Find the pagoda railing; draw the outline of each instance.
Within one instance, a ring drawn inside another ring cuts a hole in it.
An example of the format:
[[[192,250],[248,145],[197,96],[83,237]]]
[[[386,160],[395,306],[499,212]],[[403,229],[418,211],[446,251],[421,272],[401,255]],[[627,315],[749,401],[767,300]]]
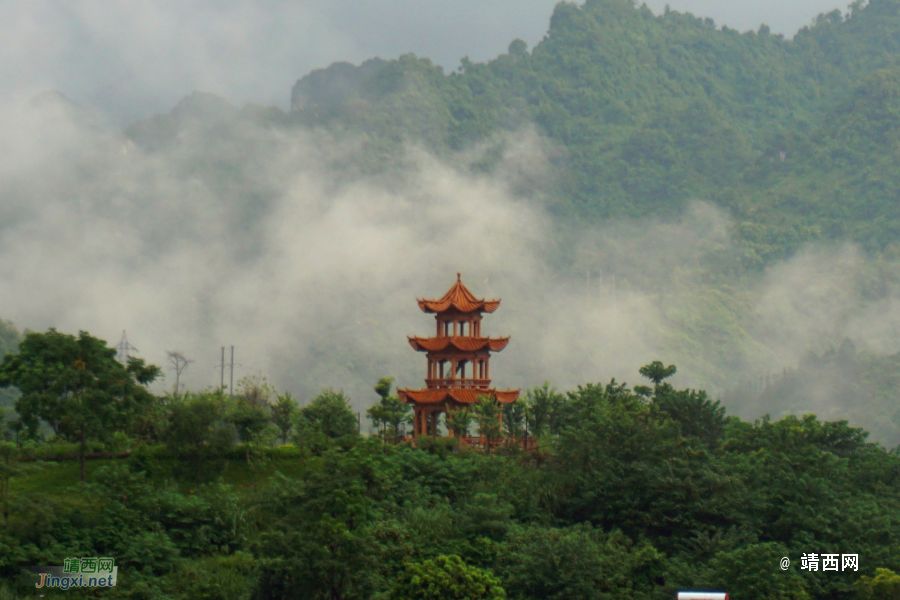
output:
[[[488,389],[491,383],[491,379],[474,379],[452,378],[440,378],[436,379],[425,379],[428,388],[450,388],[473,389]]]
[[[534,450],[538,448],[537,441],[533,436],[527,436],[529,437],[513,439],[500,437],[494,440],[490,443],[490,448],[506,447],[508,448],[517,446],[529,450]],[[485,449],[488,445],[485,436],[464,436],[460,438],[453,436],[437,436],[443,439],[458,439],[461,446],[478,449]],[[411,435],[403,435],[395,441],[409,443],[415,443],[416,437]],[[435,436],[422,436],[420,437],[435,437]]]

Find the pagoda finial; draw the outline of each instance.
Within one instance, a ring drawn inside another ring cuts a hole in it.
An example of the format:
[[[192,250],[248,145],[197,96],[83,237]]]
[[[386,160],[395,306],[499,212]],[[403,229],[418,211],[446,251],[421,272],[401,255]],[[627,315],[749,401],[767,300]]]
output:
[[[461,273],[459,272],[457,272],[457,281],[460,282],[461,282]]]

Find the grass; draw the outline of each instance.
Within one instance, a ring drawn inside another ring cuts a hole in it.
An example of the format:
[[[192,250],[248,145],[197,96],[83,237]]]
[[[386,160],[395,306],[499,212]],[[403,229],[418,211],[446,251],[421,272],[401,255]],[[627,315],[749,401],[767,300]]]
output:
[[[67,460],[63,461],[39,461],[19,464],[24,473],[10,479],[10,495],[37,493],[59,500],[71,501],[73,489],[80,483],[80,469],[78,460]],[[223,460],[224,464],[217,478],[224,483],[232,486],[238,493],[249,492],[265,481],[277,471],[288,477],[299,478],[305,472],[308,459],[284,457],[258,459],[248,465],[244,459],[233,459]],[[172,459],[158,459],[153,461],[156,473],[153,478],[159,485],[167,479],[176,479],[180,490],[185,492],[197,486],[197,481],[186,478],[176,478],[172,476],[173,468],[177,463]],[[118,459],[96,459],[86,461],[87,482],[91,482],[94,473],[102,467],[129,463],[127,457]]]
[[[63,461],[41,461],[22,463],[19,466],[24,473],[18,476],[12,477],[10,481],[10,494],[33,493],[38,493],[58,498],[68,497],[69,490],[80,482],[80,466],[78,460],[67,460]],[[86,461],[86,473],[88,481],[96,471],[103,466],[117,464],[125,459],[97,459]]]

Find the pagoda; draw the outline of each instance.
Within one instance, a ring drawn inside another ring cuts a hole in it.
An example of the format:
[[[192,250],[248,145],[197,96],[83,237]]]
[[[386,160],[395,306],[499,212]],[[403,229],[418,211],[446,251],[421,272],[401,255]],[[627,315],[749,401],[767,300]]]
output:
[[[482,313],[493,313],[499,306],[500,300],[485,300],[476,298],[461,282],[461,275],[457,272],[457,281],[440,300],[418,299],[418,305],[423,312],[435,314],[436,324],[435,337],[409,336],[409,343],[415,350],[427,353],[426,389],[397,389],[400,400],[414,405],[414,435],[436,434],[439,415],[477,402],[480,397],[489,397],[502,404],[514,402],[519,397],[519,390],[496,390],[490,387],[490,353],[502,351],[509,343],[509,337],[490,338],[481,336]]]

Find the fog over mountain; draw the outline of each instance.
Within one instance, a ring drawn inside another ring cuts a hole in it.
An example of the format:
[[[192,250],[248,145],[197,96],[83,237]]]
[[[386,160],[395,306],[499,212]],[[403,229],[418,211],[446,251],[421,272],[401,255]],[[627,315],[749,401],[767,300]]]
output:
[[[642,218],[559,232],[539,201],[513,193],[523,174],[552,174],[552,145],[529,129],[519,132],[493,175],[474,175],[466,166],[479,150],[440,161],[415,146],[408,146],[404,169],[389,176],[348,175],[345,165],[358,144],[320,131],[273,129],[210,97],[193,96],[175,110],[189,116],[198,105],[206,117],[183,117],[177,140],[167,149],[147,153],[119,133],[102,130],[82,109],[53,94],[26,105],[4,107],[0,171],[4,201],[0,239],[3,316],[31,329],[85,330],[116,343],[123,328],[146,360],[165,365],[165,350],[179,349],[195,360],[182,380],[195,389],[218,385],[220,346],[236,345],[236,378],[259,372],[306,401],[323,386],[345,389],[360,409],[370,404],[375,378],[391,374],[407,387],[421,384],[425,361],[406,344],[406,334],[430,335],[434,319],[418,311],[415,298],[442,296],[461,270],[464,282],[479,296],[503,298],[501,308],[484,322],[487,335],[513,335],[510,347],[496,358],[492,372],[499,387],[527,387],[548,380],[562,389],[614,377],[636,384],[638,366],[657,358],[680,365],[677,384],[720,388],[737,377],[753,377],[795,365],[803,355],[849,335],[861,350],[899,351],[900,310],[896,302],[862,305],[858,299],[863,259],[852,247],[808,249],[790,261],[771,266],[760,281],[729,297],[728,288],[703,287],[704,263],[736,259],[728,215],[709,204],[694,202],[676,222]],[[752,303],[741,340],[717,333],[716,313],[731,302]],[[678,333],[706,327],[719,359]],[[561,252],[571,254],[572,266],[561,270],[555,263]]]

